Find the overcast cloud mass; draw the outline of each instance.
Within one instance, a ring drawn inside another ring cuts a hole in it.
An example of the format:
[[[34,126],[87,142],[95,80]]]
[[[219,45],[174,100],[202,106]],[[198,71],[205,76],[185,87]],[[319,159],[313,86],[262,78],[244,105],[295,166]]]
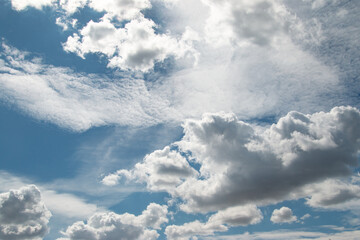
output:
[[[354,239],[359,235],[360,197],[359,155],[360,147],[360,100],[359,2],[355,0],[222,0],[5,0],[0,3],[0,72],[0,153],[0,238],[6,240],[38,239],[53,240],[167,239],[171,240],[220,239]]]

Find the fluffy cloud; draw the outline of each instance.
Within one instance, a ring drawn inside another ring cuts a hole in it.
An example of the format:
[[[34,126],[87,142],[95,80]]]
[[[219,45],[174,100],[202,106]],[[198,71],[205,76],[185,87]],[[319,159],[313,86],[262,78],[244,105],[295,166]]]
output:
[[[280,209],[276,209],[274,210],[270,219],[273,223],[290,223],[296,221],[297,221],[297,217],[293,215],[293,213],[291,209],[287,207],[281,207]]]
[[[89,5],[91,7],[95,10],[101,12],[105,12],[117,17],[120,20],[126,20],[133,19],[141,15],[141,10],[148,8],[152,7],[151,6],[150,0],[90,0]]]
[[[106,55],[109,60],[108,67],[117,67],[124,69],[147,71],[152,68],[156,62],[160,62],[171,55],[177,58],[183,57],[187,52],[195,52],[185,39],[177,39],[165,34],[155,34],[156,25],[153,21],[142,16],[133,19],[122,28],[116,28],[107,15],[99,22],[90,21],[80,32],[80,36],[77,34],[70,36],[64,46],[65,51],[77,53],[81,57],[88,53],[101,53]],[[184,36],[186,37],[186,31]]]
[[[228,230],[227,226],[210,223],[202,223],[196,220],[197,221],[186,223],[185,224],[180,226],[176,225],[171,225],[166,227],[165,232],[167,239],[172,240],[187,240],[193,237],[194,236],[206,236],[214,234],[214,232],[223,232]]]
[[[139,182],[143,182],[147,184],[148,189],[155,191],[170,191],[183,182],[187,177],[197,176],[197,171],[192,168],[186,158],[176,151],[174,150],[170,150],[170,147],[166,147],[162,150],[158,150],[146,156],[143,162],[136,164],[133,170],[129,171],[125,170],[121,170],[114,174],[106,176],[102,181],[105,185],[115,185],[121,176],[125,176],[126,178],[135,180]]]
[[[142,213],[141,215],[137,216],[127,213],[120,215],[113,212],[97,213],[89,218],[86,223],[80,221],[75,223],[67,228],[66,232],[62,233],[68,238],[60,238],[63,240],[78,240],[82,239],[95,240],[128,239],[140,240],[155,239],[160,235],[154,230],[149,228],[159,229],[160,225],[168,221],[167,217],[167,206],[163,206],[153,203],[151,203]]]
[[[174,188],[170,190],[165,189],[174,196],[184,200],[182,209],[189,212],[198,211],[203,212],[212,211],[249,203],[264,204],[277,202],[287,199],[294,199],[311,195],[307,189],[315,183],[320,183],[329,178],[334,178],[351,175],[353,167],[358,166],[357,154],[359,149],[360,129],[360,113],[357,109],[350,107],[335,107],[329,113],[322,112],[305,115],[298,112],[291,112],[267,129],[261,128],[244,123],[231,114],[205,114],[202,120],[187,120],[184,125],[184,136],[182,140],[175,143],[184,154],[191,154],[192,161],[200,166],[199,175],[188,176],[180,185],[170,185]],[[149,171],[145,181],[153,178]],[[164,163],[153,158],[152,163]],[[158,178],[157,172],[153,170],[153,177]],[[146,186],[151,186],[149,181]]]
[[[338,180],[330,179],[321,183],[312,185],[308,191],[312,192],[311,197],[307,199],[307,204],[313,207],[319,208],[336,209],[344,210],[349,209],[360,209],[360,187],[358,183],[349,183]]]
[[[227,231],[229,226],[245,226],[259,223],[264,218],[261,212],[255,205],[249,205],[247,206],[242,206],[232,207],[225,210],[219,211],[215,214],[210,217],[206,223],[202,223],[198,221],[190,222],[180,226],[176,225],[171,225],[166,227],[165,233],[170,240],[186,240],[193,237],[198,236],[205,236],[212,235],[216,232],[222,232]]]
[[[88,0],[60,0],[59,3],[59,5],[67,14],[71,14],[75,13],[78,9],[82,8],[87,4]]]
[[[204,3],[210,7],[210,15],[207,21],[206,30],[208,41],[216,41],[221,44],[228,43],[232,41],[237,42],[250,42],[261,46],[271,44],[275,37],[283,37],[283,34],[286,33],[291,25],[290,16],[285,7],[280,1],[259,0],[253,1],[239,0],[216,1],[212,0],[203,0]]]
[[[23,187],[17,190],[11,190],[8,192],[0,194],[0,238],[4,240],[10,240],[35,239],[40,240],[48,231],[47,225],[51,216],[51,214],[42,201],[39,189],[33,185],[28,185],[30,186]]]
[[[24,10],[28,7],[33,7],[37,9],[42,9],[42,7],[47,6],[51,6],[55,0],[38,0],[34,1],[30,0],[11,0],[12,7],[16,10],[19,11]]]

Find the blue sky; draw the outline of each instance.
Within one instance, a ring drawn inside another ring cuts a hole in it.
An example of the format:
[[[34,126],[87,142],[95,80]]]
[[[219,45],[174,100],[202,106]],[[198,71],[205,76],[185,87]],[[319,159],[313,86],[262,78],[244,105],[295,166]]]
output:
[[[191,240],[200,239],[357,239],[360,234],[360,188],[359,165],[360,135],[360,101],[359,2],[331,0],[227,0],[223,1],[207,0],[1,0],[0,6],[0,239],[90,240],[145,239]]]

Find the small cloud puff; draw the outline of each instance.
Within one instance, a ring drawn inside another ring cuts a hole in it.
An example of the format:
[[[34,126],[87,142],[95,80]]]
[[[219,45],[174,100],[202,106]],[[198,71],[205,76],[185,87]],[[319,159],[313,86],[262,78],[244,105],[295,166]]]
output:
[[[291,209],[287,207],[282,207],[282,208],[274,210],[270,219],[273,223],[290,223],[296,221],[297,221],[297,217],[293,215],[293,213]]]

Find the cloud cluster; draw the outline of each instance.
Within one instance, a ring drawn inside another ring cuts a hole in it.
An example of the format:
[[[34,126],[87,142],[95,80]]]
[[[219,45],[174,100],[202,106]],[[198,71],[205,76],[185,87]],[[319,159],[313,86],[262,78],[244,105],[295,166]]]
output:
[[[293,215],[293,213],[291,209],[287,207],[281,207],[280,209],[276,209],[274,210],[270,219],[273,223],[290,223],[296,221],[297,221],[297,217]]]
[[[20,240],[35,239],[40,240],[48,231],[48,224],[51,214],[42,201],[39,189],[33,185],[28,185],[30,186],[23,187],[17,190],[11,190],[8,192],[0,194],[0,239],[7,240]]]
[[[203,212],[214,211],[248,203],[266,204],[308,196],[312,194],[309,189],[313,188],[315,183],[320,183],[330,178],[344,177],[352,174],[352,168],[358,166],[358,154],[360,138],[360,113],[357,109],[350,107],[337,107],[328,112],[321,112],[307,115],[297,112],[291,112],[277,122],[266,129],[247,124],[237,119],[235,115],[222,113],[216,114],[205,114],[201,120],[187,120],[184,124],[184,138],[180,141],[173,144],[179,147],[181,153],[192,155],[188,159],[190,166],[199,165],[198,174],[182,175],[182,180],[169,185],[170,190],[166,188],[159,188],[158,191],[167,191],[175,197],[179,197],[184,201],[181,207],[186,212]],[[174,168],[163,168],[164,162],[155,158],[145,158],[146,162],[140,163],[136,166],[152,166],[153,171],[146,172],[146,177],[140,177],[136,176],[137,169],[128,171],[120,170],[118,175],[146,183],[148,189],[155,190],[151,181],[155,178],[157,182],[168,181],[166,172],[157,170],[162,169],[169,171]],[[189,172],[189,165],[184,164],[185,159],[181,157],[176,172]],[[349,197],[355,197],[353,190],[348,192]],[[337,198],[341,203],[348,198]],[[176,156],[173,151],[164,152]],[[317,199],[315,193],[313,202]]]
[[[141,215],[137,216],[127,213],[119,215],[113,212],[96,213],[88,219],[86,223],[79,221],[68,227],[63,234],[67,237],[60,240],[79,240],[83,239],[92,240],[100,240],[123,239],[146,240],[157,239],[159,235],[154,229],[160,229],[162,224],[168,222],[167,215],[168,211],[167,206],[163,206],[153,203],[151,203],[142,213]]]
[[[108,67],[117,67],[125,70],[144,71],[148,71],[154,67],[155,62],[162,62],[169,56],[173,56],[179,58],[195,51],[185,38],[177,39],[167,34],[158,34],[155,32],[156,24],[151,20],[140,16],[132,20],[123,27],[119,28],[114,25],[107,14],[100,22],[96,22],[90,21],[84,28],[80,30],[80,36],[76,33],[68,38],[67,42],[63,45],[65,51],[77,53],[81,57],[88,53],[101,53],[106,55],[109,60]]]

